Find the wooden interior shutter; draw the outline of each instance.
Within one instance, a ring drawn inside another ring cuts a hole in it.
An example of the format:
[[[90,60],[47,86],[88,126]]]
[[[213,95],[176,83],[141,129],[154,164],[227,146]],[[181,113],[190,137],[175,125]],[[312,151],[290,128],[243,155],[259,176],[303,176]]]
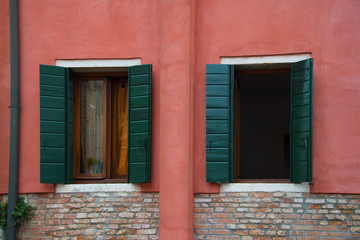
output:
[[[40,154],[40,183],[72,183],[73,179],[73,122],[74,114],[73,110],[74,106],[74,97],[73,82],[70,76],[70,70],[66,68],[46,65],[40,65]]]
[[[291,134],[290,142],[291,146],[290,157],[290,174],[291,182],[297,183],[302,182],[308,182],[312,181],[312,90],[313,68],[313,59],[309,59],[294,63],[291,65],[291,127],[290,136]]]
[[[137,66],[129,67],[129,115],[128,152],[128,175],[127,173],[128,182],[135,183],[150,182],[151,162],[151,121],[152,117],[151,112],[152,112],[151,103],[151,94],[152,90],[151,86],[152,80],[152,65],[141,65]]]
[[[233,170],[234,160],[234,151],[233,147],[234,137],[234,66],[215,64],[208,64],[206,68],[206,176],[207,182],[233,182],[234,176]]]

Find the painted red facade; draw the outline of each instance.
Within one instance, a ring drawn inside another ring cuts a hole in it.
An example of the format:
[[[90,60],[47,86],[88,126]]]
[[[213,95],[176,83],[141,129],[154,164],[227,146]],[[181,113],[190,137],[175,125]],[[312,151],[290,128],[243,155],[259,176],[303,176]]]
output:
[[[160,236],[166,238],[176,228],[179,235],[177,239],[191,239],[194,193],[215,193],[220,190],[217,184],[206,183],[205,151],[206,115],[206,85],[205,72],[206,64],[220,63],[220,57],[253,56],[267,56],[304,53],[309,53],[314,60],[313,93],[313,181],[311,187],[312,193],[333,193],[360,194],[360,109],[359,105],[360,99],[360,53],[359,49],[360,35],[360,2],[355,0],[337,1],[311,1],[253,0],[249,1],[227,0],[177,0],[138,0],[79,1],[69,0],[19,0],[20,58],[20,131],[19,192],[25,193],[54,192],[54,185],[40,183],[40,153],[39,64],[54,65],[56,60],[117,59],[141,58],[142,64],[153,64],[152,149],[152,183],[142,185],[142,191],[160,193]],[[0,193],[8,193],[9,130],[10,120],[10,66],[8,1],[0,0],[0,106],[2,110],[0,117]]]

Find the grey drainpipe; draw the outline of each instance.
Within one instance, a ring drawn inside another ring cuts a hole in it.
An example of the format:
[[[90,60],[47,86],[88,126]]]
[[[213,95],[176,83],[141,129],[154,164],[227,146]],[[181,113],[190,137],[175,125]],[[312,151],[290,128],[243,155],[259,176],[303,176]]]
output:
[[[9,0],[9,11],[10,33],[10,80],[11,84],[10,89],[11,93],[10,100],[10,142],[9,165],[9,181],[8,198],[7,221],[7,226],[6,235],[8,240],[16,240],[16,229],[14,225],[15,220],[12,214],[17,203],[18,185],[18,173],[19,127],[19,53],[19,45],[18,4],[18,0]]]

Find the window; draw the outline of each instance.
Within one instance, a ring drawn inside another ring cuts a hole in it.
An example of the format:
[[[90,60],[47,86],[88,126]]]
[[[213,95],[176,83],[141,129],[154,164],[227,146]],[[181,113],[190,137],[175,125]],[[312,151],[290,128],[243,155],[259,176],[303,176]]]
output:
[[[265,179],[268,181],[287,181],[290,177],[290,154],[289,150],[290,146],[290,84],[291,76],[290,69],[238,70],[235,68],[234,85],[235,86],[234,117],[235,122],[234,127],[235,131],[234,144],[235,180],[250,181]]]
[[[285,179],[290,177],[290,182],[311,182],[312,167],[312,58],[292,64],[290,73],[282,70],[264,72],[258,70],[249,72],[237,71],[233,65],[207,65],[207,84],[206,97],[207,101],[206,120],[206,146],[207,182],[232,182],[236,179]]]
[[[128,118],[128,85],[127,76],[98,77],[81,75],[75,78],[75,84],[74,145],[74,173],[75,179],[84,181],[89,180],[102,180],[115,179],[119,181],[126,180],[127,174]]]
[[[129,182],[150,182],[151,134],[151,65],[142,65],[129,67],[128,77],[80,77],[76,79],[70,68],[40,65],[40,138],[41,142],[40,179],[42,183],[71,183],[75,180],[88,180],[125,179]]]

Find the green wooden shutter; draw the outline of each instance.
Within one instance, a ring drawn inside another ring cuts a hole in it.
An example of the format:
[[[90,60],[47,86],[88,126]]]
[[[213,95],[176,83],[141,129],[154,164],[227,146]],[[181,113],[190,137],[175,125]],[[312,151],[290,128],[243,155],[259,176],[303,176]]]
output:
[[[54,66],[40,65],[40,151],[41,155],[40,160],[40,183],[72,183],[73,177],[73,139],[74,97],[73,82],[71,78],[69,69]]]
[[[234,176],[233,170],[234,162],[234,151],[233,147],[234,137],[234,66],[215,64],[208,64],[206,68],[206,176],[207,182],[233,182]]]
[[[290,136],[291,134],[290,142],[291,146],[290,157],[290,173],[291,182],[297,183],[300,182],[308,182],[312,181],[312,93],[313,59],[308,59],[299,62],[293,63],[291,67],[291,127]]]
[[[152,69],[152,65],[141,65],[137,66],[129,67],[129,118],[128,125],[129,123],[128,144],[128,172],[127,177],[129,182],[133,183],[150,182],[151,162],[151,110],[152,112],[151,103],[151,95]]]

